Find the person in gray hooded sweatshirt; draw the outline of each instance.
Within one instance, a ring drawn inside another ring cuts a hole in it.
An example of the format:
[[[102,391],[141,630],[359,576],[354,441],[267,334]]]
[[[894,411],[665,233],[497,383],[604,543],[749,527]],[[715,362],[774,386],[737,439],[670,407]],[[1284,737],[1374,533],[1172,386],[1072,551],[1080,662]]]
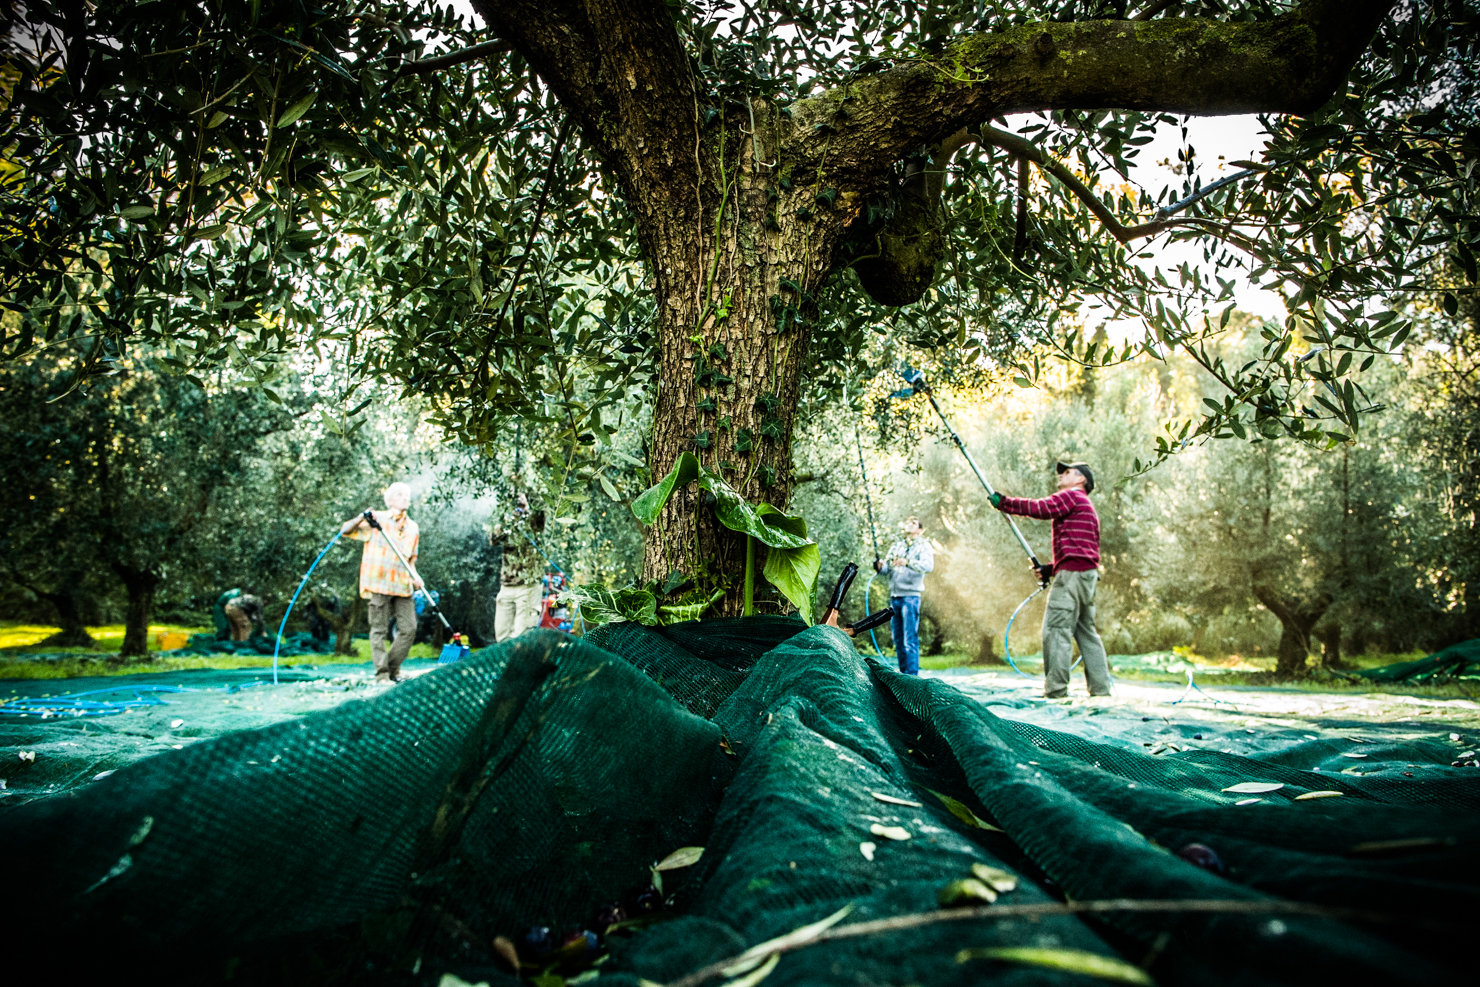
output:
[[[894,613],[891,623],[891,631],[900,671],[905,674],[919,675],[919,647],[918,632],[921,598],[925,575],[934,569],[933,548],[923,532],[919,519],[912,515],[901,521],[902,537],[890,545],[885,559],[875,560],[876,571],[889,573],[891,603]]]

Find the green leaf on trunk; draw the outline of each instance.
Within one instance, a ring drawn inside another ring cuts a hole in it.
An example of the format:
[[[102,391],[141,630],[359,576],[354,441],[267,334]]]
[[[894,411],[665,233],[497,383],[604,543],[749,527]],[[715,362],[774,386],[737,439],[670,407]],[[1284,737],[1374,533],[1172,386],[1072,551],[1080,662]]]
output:
[[[658,626],[656,597],[649,591],[637,589],[622,589],[614,592],[602,589],[587,589],[580,598],[580,608],[582,616],[588,623],[599,624],[628,621],[648,626]]]
[[[658,608],[662,618],[662,624],[668,624],[699,620],[707,610],[725,596],[725,590],[715,590],[709,598],[686,604],[663,605]]]
[[[820,548],[815,544],[808,544],[800,548],[792,549],[771,548],[768,552],[763,570],[764,577],[794,605],[809,626],[814,623],[813,602],[816,586],[820,571]]]
[[[645,525],[652,525],[675,489],[684,486],[698,478],[700,468],[698,461],[692,453],[685,452],[680,454],[672,470],[657,484],[645,491],[633,501],[632,508],[635,515]]]
[[[698,482],[701,489],[709,491],[717,498],[714,508],[717,519],[727,528],[750,535],[770,548],[799,549],[811,543],[805,535],[798,535],[779,523],[767,523],[760,511],[742,498],[719,474],[701,468]]]

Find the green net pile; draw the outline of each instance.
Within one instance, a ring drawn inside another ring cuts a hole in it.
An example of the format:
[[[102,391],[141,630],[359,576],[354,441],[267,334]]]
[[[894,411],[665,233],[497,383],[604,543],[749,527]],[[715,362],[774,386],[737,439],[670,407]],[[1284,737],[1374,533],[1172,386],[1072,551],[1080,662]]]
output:
[[[1361,671],[1353,674],[1378,682],[1407,682],[1424,683],[1452,681],[1458,679],[1480,679],[1480,638],[1455,644],[1435,653],[1414,661],[1398,663]]]
[[[841,632],[776,617],[662,627],[608,626],[582,640],[542,630],[434,670],[373,698],[150,756],[71,792],[3,809],[0,830],[9,865],[9,966],[67,981],[149,973],[190,983],[354,984],[518,981],[499,951],[534,926],[562,935],[621,904],[628,920],[608,933],[588,977],[599,984],[719,984],[764,973],[764,984],[1086,983],[1085,969],[1168,984],[1448,983],[1473,975],[1466,931],[1480,902],[1480,772],[1452,766],[1453,745],[1422,738],[1363,745],[1363,774],[1341,773],[1344,745],[1322,738],[1258,758],[1196,749],[1151,756],[1141,747],[1094,741],[1003,716],[943,681],[905,677],[861,657]],[[747,973],[725,960],[847,909],[835,924]],[[697,863],[663,873],[660,901],[646,894],[654,865],[682,847],[703,847]],[[553,964],[526,951],[527,976]]]

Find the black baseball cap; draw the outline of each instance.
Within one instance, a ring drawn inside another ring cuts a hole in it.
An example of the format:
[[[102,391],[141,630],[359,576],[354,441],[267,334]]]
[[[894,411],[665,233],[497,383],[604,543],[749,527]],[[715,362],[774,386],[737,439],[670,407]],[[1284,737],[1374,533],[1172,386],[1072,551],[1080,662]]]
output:
[[[1086,478],[1085,493],[1092,493],[1095,485],[1094,477],[1090,467],[1085,463],[1066,463],[1061,461],[1056,463],[1056,472],[1061,474],[1067,470],[1072,469],[1077,470]]]

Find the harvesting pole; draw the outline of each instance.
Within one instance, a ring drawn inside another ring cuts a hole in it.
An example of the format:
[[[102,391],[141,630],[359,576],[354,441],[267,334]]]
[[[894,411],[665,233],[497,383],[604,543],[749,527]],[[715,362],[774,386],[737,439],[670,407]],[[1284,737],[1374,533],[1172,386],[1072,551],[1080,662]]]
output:
[[[990,498],[997,493],[985,478],[960,437],[942,411],[922,373],[917,370],[910,369],[900,374],[916,393],[924,393],[947,430],[951,438]],[[1003,513],[1002,517],[1006,520],[1018,542],[1030,561],[1035,571],[1041,571],[1041,564],[1015,522],[1010,515]]]

